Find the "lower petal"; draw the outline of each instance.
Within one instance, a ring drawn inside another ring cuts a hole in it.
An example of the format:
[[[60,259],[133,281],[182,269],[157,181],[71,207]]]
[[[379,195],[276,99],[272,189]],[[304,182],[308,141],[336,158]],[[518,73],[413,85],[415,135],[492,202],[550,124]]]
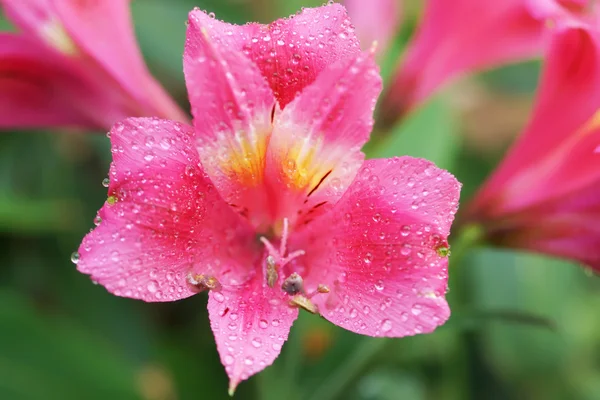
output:
[[[287,340],[290,329],[298,314],[298,309],[290,307],[288,295],[277,287],[270,288],[261,274],[257,274],[241,286],[224,286],[220,292],[211,292],[208,305],[211,327],[214,334],[221,360],[230,379],[230,394],[240,382],[261,371],[273,363],[280,353],[283,343]]]

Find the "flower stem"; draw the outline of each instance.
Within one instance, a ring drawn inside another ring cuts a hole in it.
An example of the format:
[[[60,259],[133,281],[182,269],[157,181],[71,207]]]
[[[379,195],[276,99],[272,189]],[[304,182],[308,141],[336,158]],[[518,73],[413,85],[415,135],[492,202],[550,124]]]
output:
[[[363,338],[361,342],[351,356],[336,370],[328,377],[323,382],[308,398],[312,400],[331,400],[338,399],[345,388],[356,379],[357,375],[371,362],[374,357],[382,351],[390,341],[382,338]]]
[[[472,224],[474,225],[465,225],[458,233],[456,239],[451,241],[451,254],[450,259],[452,264],[460,264],[469,250],[482,244],[484,239],[484,231],[481,226]]]

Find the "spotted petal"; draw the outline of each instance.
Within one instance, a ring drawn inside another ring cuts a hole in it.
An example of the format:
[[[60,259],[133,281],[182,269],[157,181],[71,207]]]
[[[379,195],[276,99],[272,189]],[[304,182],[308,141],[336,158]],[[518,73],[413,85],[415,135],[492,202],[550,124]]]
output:
[[[213,19],[202,24],[212,41],[218,41],[238,52],[242,51],[256,64],[272,90],[281,108],[285,107],[329,65],[337,61],[356,57],[360,52],[359,44],[345,9],[339,4],[330,4],[315,8],[305,8],[297,14],[274,22],[268,25],[263,25],[254,23],[241,26],[230,24]],[[199,11],[194,11],[195,16],[207,15]]]
[[[449,318],[449,309],[444,297],[447,290],[447,238],[452,220],[457,209],[460,185],[453,176],[425,160],[404,157],[385,160],[369,160],[365,162],[356,179],[332,211],[309,225],[295,238],[294,247],[306,249],[307,289],[312,291],[319,284],[326,284],[332,291],[328,294],[318,294],[313,298],[322,316],[335,324],[352,331],[371,336],[392,336],[397,337],[432,331]]]
[[[109,198],[99,213],[99,226],[85,237],[79,249],[78,269],[117,295],[151,301],[173,301],[196,294],[199,288],[189,285],[187,275],[214,277],[223,285],[237,285],[245,279],[249,267],[247,260],[255,258],[252,230],[223,201],[201,169],[197,153],[193,145],[193,132],[191,127],[165,120],[143,118],[127,120],[115,126],[111,132],[113,162],[110,173]]]
[[[273,135],[270,142],[267,160],[267,179],[271,186],[277,188],[272,195],[278,207],[276,215],[294,220],[300,209],[300,221],[314,219],[314,207],[321,207],[326,203],[333,204],[339,199],[354,177],[363,160],[364,155],[360,150],[369,137],[373,123],[373,112],[376,100],[381,90],[381,79],[371,51],[353,58],[338,62],[323,71],[314,82],[310,85],[275,118]]]

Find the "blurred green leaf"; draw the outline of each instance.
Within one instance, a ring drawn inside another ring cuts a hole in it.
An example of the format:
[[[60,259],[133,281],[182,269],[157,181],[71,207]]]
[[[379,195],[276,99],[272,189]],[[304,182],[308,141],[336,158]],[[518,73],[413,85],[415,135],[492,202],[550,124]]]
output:
[[[434,162],[439,167],[445,169],[452,169],[460,146],[455,119],[449,106],[443,99],[438,97],[417,110],[389,133],[375,133],[372,137],[372,143],[369,143],[365,149],[368,157],[373,158],[407,155],[424,158]]]
[[[71,232],[79,230],[83,224],[82,211],[82,207],[78,202],[71,200],[39,200],[23,198],[13,198],[0,196],[0,232],[9,232],[13,234],[37,234],[51,232],[55,233],[64,232]]]
[[[133,365],[120,357],[111,346],[99,337],[80,329],[71,322],[59,316],[50,317],[41,317],[32,305],[18,294],[7,290],[1,290],[0,295],[0,335],[0,398],[9,399],[19,398],[33,400],[61,400],[69,398],[94,399],[103,400],[108,398],[127,399],[139,399],[135,387],[135,371]]]

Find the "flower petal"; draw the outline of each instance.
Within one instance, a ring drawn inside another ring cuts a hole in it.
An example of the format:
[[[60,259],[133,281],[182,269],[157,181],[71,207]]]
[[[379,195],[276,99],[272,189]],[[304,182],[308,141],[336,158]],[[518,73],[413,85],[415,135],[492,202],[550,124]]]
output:
[[[367,160],[353,183],[331,212],[307,226],[305,230],[297,233],[291,246],[304,249],[308,273],[305,279],[308,291],[314,290],[318,284],[326,284],[332,291],[327,295],[317,294],[313,299],[323,317],[348,330],[371,336],[402,336],[430,332],[449,318],[449,309],[444,296],[447,290],[447,236],[458,205],[460,185],[453,176],[425,160],[403,157],[385,160]]]
[[[329,4],[318,8],[304,8],[297,14],[284,19],[280,19],[268,25],[252,23],[241,26],[230,24],[213,19],[208,23],[203,24],[211,41],[220,42],[235,51],[243,51],[258,67],[270,86],[281,108],[285,107],[329,65],[339,60],[356,57],[360,51],[359,44],[345,10],[340,4]],[[200,15],[200,11],[194,11],[195,15]]]
[[[261,193],[266,150],[271,131],[271,116],[275,100],[267,83],[256,66],[235,48],[228,47],[226,41],[217,36],[210,37],[209,33],[217,22],[201,11],[195,10],[190,13],[184,57],[184,69],[198,143],[197,145],[203,165],[226,201],[242,207],[253,199],[253,193]],[[254,202],[263,203],[262,198]]]
[[[278,288],[269,288],[262,274],[256,274],[251,280],[238,287],[223,287],[222,292],[211,292],[208,305],[209,315],[212,329],[214,334],[221,360],[230,379],[230,392],[233,392],[240,381],[247,379],[272,364],[279,354],[283,344],[287,339],[291,327],[298,315],[298,309],[289,306],[287,294]]]
[[[336,63],[322,72],[313,83],[309,86],[275,118],[273,135],[268,150],[266,175],[271,187],[279,188],[272,194],[279,208],[276,213],[280,219],[286,217],[293,221],[298,210],[302,209],[306,212],[318,204],[325,202],[332,204],[339,199],[354,177],[363,160],[361,148],[368,139],[373,125],[373,110],[382,85],[378,69],[371,51],[350,59]]]
[[[477,0],[429,0],[427,4],[424,16],[417,32],[409,45],[405,56],[382,103],[382,112],[387,120],[394,121],[408,109],[422,102],[443,84],[463,73],[532,57],[542,50],[543,43],[544,21],[540,21],[532,17],[523,0],[505,0],[490,7],[488,3]],[[478,16],[469,20],[465,21],[467,15]]]
[[[249,269],[248,261],[256,257],[253,232],[223,201],[201,169],[196,151],[193,145],[193,131],[191,127],[165,120],[143,118],[127,120],[116,125],[111,132],[112,151],[114,160],[110,172],[109,198],[99,213],[99,226],[85,237],[79,249],[78,270],[88,275],[116,295],[151,301],[171,301],[191,296],[199,291],[188,283],[187,275],[195,276],[199,274],[216,278],[224,285],[237,284],[245,280]]]
[[[34,39],[10,33],[0,33],[0,128],[14,128],[60,126],[71,126],[98,129],[127,116],[116,105],[103,97],[101,89],[94,83],[84,78],[78,70],[50,51]]]

